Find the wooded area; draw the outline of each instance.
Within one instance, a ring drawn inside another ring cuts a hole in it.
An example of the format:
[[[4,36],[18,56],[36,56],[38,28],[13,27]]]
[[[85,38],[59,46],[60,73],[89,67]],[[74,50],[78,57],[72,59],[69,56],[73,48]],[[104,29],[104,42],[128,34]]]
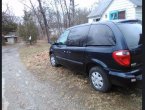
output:
[[[77,4],[75,4],[75,0],[51,0],[53,1],[47,0],[36,0],[36,1],[38,5],[36,7],[36,3],[33,3],[32,0],[28,0],[31,5],[32,6],[28,6],[26,3],[22,2],[21,3],[25,6],[23,19],[21,20],[16,17],[14,16],[16,15],[11,16],[11,12],[8,6],[8,10],[4,12],[2,12],[2,24],[3,34],[7,34],[7,32],[16,31],[17,35],[24,38],[25,41],[27,41],[30,35],[31,37],[32,35],[32,40],[35,41],[38,39],[43,39],[48,40],[48,42],[52,41],[49,39],[55,39],[67,28],[76,25],[89,22],[87,17],[90,12],[90,10],[85,8],[79,8]]]

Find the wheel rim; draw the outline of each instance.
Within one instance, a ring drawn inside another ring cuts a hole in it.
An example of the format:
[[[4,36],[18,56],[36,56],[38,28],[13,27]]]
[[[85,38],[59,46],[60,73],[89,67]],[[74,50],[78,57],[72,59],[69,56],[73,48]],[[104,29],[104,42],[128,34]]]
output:
[[[91,76],[91,79],[94,86],[98,89],[102,88],[103,86],[103,79],[101,75],[102,74],[100,74],[97,72],[93,72]]]
[[[54,56],[51,56],[51,57],[50,61],[51,59],[51,63],[54,67],[55,63],[55,59]]]

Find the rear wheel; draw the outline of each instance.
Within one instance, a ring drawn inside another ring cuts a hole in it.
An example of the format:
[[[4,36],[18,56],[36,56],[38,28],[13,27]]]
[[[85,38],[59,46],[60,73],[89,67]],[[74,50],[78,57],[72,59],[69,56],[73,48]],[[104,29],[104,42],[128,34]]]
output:
[[[89,72],[89,76],[90,82],[93,88],[98,91],[105,92],[109,91],[111,87],[111,84],[108,78],[106,73],[104,72],[102,68],[98,67],[92,67]]]
[[[54,54],[51,54],[50,57],[50,62],[53,67],[57,67],[58,65],[55,57]]]

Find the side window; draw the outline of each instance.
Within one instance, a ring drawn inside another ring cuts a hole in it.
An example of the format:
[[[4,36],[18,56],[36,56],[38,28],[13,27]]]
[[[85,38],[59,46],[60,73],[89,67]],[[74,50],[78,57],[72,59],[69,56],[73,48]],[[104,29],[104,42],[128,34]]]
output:
[[[90,31],[88,37],[89,35],[87,42],[88,40],[87,45],[101,45],[99,46],[103,45],[101,46],[111,45],[109,46],[114,45],[115,45],[115,38],[113,33],[111,29],[106,25],[102,25],[98,24],[99,25],[91,25]]]
[[[90,25],[86,26],[82,26],[71,29],[68,39],[67,44],[69,46],[83,46],[85,43],[86,42],[89,29]]]
[[[67,38],[69,34],[70,31],[68,30],[63,33],[61,35],[58,39],[57,42],[58,43],[61,45],[65,45],[67,40]]]

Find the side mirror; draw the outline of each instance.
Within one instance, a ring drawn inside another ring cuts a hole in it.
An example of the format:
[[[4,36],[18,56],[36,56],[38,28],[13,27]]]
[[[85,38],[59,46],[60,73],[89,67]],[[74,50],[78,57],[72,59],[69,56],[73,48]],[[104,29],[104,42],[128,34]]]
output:
[[[54,41],[49,41],[51,42],[47,42],[52,45],[57,43],[55,42],[57,41],[52,42]]]
[[[59,43],[55,41],[55,42],[52,43],[53,46],[53,44],[56,45],[60,45],[60,43]]]

